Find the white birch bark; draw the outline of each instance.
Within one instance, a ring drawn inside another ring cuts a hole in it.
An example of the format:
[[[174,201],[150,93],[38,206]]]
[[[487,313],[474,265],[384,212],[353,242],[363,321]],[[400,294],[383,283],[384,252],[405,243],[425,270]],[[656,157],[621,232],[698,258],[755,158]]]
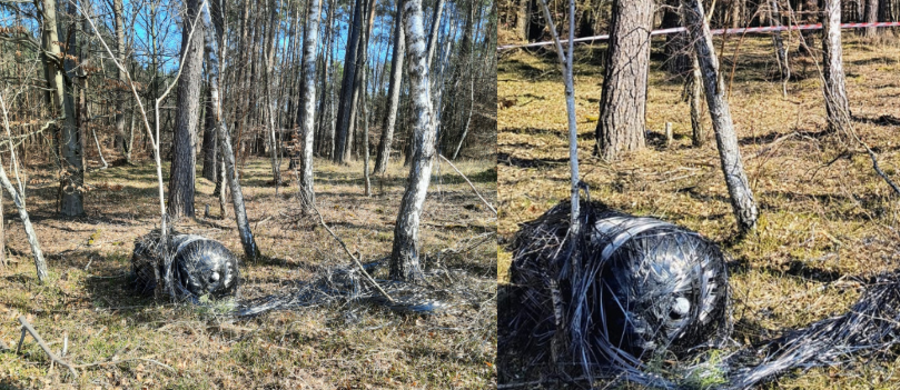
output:
[[[700,67],[706,96],[720,157],[720,161],[739,230],[743,233],[756,229],[758,210],[745,173],[729,107],[725,94],[726,90],[720,76],[718,61],[714,51],[711,32],[704,16],[702,0],[683,0],[683,19],[691,37]]]
[[[394,239],[390,264],[390,277],[399,280],[406,280],[420,278],[419,257],[417,242],[421,215],[431,177],[431,172],[435,151],[434,147],[435,131],[432,115],[432,102],[430,94],[429,71],[426,55],[426,41],[424,30],[421,0],[407,0],[404,4],[404,8],[407,43],[407,66],[410,79],[410,90],[414,108],[413,113],[415,151],[410,166],[409,180],[402,199],[394,233]]]
[[[845,86],[845,78],[842,61],[841,33],[840,29],[841,15],[840,0],[826,0],[822,15],[823,31],[823,74],[824,80],[823,87],[829,128],[833,131],[846,130],[850,129],[850,122],[851,114]]]
[[[42,283],[48,278],[48,268],[25,206],[24,197],[23,185],[19,180],[20,188],[18,189],[12,184],[8,177],[1,161],[0,162],[0,182],[10,195],[16,207],[23,224],[27,239],[32,251],[36,268],[38,282]],[[0,95],[0,110],[2,110],[3,120],[3,125],[8,138],[11,157],[14,163],[15,159],[15,154],[9,124],[7,109],[4,101]],[[5,243],[1,243],[0,249],[5,248]],[[2,217],[0,217],[0,223],[2,223]]]
[[[303,48],[301,76],[302,81],[301,95],[298,115],[300,131],[302,139],[300,189],[301,203],[304,210],[311,210],[315,205],[313,170],[313,158],[316,85],[315,79],[316,71],[316,53],[322,3],[322,0],[311,0],[307,18],[308,22],[305,32],[305,38]]]

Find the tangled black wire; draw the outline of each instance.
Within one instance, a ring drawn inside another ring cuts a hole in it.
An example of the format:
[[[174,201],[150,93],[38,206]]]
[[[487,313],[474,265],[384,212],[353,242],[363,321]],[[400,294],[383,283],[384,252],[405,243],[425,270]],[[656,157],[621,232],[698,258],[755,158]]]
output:
[[[581,202],[581,233],[576,237],[569,237],[570,203],[562,202],[534,221],[524,223],[513,244],[513,261],[510,270],[510,295],[504,304],[516,310],[500,310],[498,353],[528,356],[531,363],[554,361],[563,364],[576,363],[589,380],[607,378],[634,382],[646,386],[670,389],[691,387],[690,381],[712,376],[716,388],[745,389],[794,369],[842,364],[849,355],[868,357],[887,353],[900,339],[900,271],[881,275],[870,281],[858,302],[845,314],[817,322],[803,329],[783,331],[780,337],[757,346],[740,346],[731,339],[732,323],[725,256],[716,244],[691,231],[656,219],[637,217],[614,211],[597,202]],[[680,362],[665,378],[647,364],[674,357]]]

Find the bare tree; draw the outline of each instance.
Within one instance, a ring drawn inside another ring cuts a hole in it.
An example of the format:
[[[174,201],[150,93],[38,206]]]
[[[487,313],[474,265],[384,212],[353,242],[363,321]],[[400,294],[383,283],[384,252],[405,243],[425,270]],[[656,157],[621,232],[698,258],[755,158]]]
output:
[[[175,134],[173,141],[173,159],[170,171],[168,202],[168,212],[172,218],[185,217],[195,217],[194,202],[196,163],[196,158],[194,146],[196,142],[196,131],[199,119],[200,81],[203,58],[204,27],[200,24],[195,25],[196,31],[191,31],[192,21],[196,19],[200,13],[200,0],[188,0],[184,26],[182,33],[182,49],[183,73],[178,81]],[[190,36],[192,41],[187,40]]]
[[[216,18],[211,18],[208,7],[202,9],[204,22],[209,32],[205,39],[206,51],[208,55],[208,75],[211,100],[214,111],[214,119],[217,124],[225,171],[232,196],[232,200],[238,229],[245,255],[248,260],[255,260],[259,254],[259,250],[254,238],[248,221],[241,187],[235,174],[235,161],[231,143],[231,139],[226,123],[222,118],[222,110],[219,98],[219,78],[221,73],[219,58],[224,58],[226,48],[224,44],[224,10],[221,3],[216,5]],[[215,27],[216,38],[213,37],[213,27]]]
[[[851,115],[845,85],[845,78],[843,68],[840,24],[841,18],[840,2],[836,0],[826,0],[822,14],[823,34],[823,76],[824,80],[823,87],[829,127],[834,131],[849,129],[849,123]]]
[[[114,140],[117,148],[121,149],[127,160],[129,158],[131,145],[126,142],[126,138],[124,130],[125,124],[124,108],[121,90],[122,84],[116,84],[115,114],[115,128],[116,132]],[[123,0],[113,0],[113,7],[116,41],[116,52],[117,58],[120,63],[124,63],[126,52],[123,15],[124,11]],[[120,83],[124,83],[124,73],[120,70],[116,69],[116,80]]]
[[[316,55],[322,0],[311,0],[306,19],[308,21],[305,31],[304,38],[301,76],[302,84],[298,115],[302,146],[302,156],[300,184],[300,194],[302,207],[308,211],[315,207],[315,195],[313,185],[313,151],[316,85],[315,81],[316,67],[315,55]]]
[[[398,7],[395,18],[394,46],[391,63],[391,75],[388,93],[389,102],[385,115],[385,122],[376,157],[375,168],[375,174],[384,174],[389,160],[396,123],[400,97],[400,88],[402,80],[402,76],[403,58],[405,54],[405,40],[404,29],[402,23],[402,1],[398,0]]]
[[[419,279],[422,275],[419,266],[419,255],[417,243],[420,220],[431,176],[431,170],[435,154],[434,142],[435,136],[429,78],[421,0],[405,0],[403,12],[406,18],[404,24],[407,43],[407,65],[410,81],[410,93],[414,106],[415,152],[411,163],[408,183],[400,204],[400,208],[394,232],[394,238],[390,263],[390,275],[392,279],[402,280]]]
[[[212,182],[216,182],[218,174],[217,170],[218,162],[218,155],[217,128],[215,122],[211,100],[211,96],[209,96],[209,90],[207,90],[207,99],[205,113],[205,129],[202,143],[203,159],[203,165],[202,176]]]
[[[84,177],[81,136],[76,123],[75,107],[72,81],[62,73],[74,69],[74,62],[69,58],[74,58],[74,30],[65,41],[70,57],[63,61],[60,48],[60,40],[57,28],[57,21],[56,2],[51,0],[42,0],[43,30],[42,35],[43,58],[49,88],[51,105],[61,118],[61,130],[57,133],[62,146],[62,167],[59,195],[60,212],[66,216],[79,216],[84,214],[82,189]],[[59,127],[54,123],[55,129]]]
[[[683,19],[693,42],[702,75],[707,103],[709,108],[720,156],[720,161],[734,212],[740,232],[744,233],[756,229],[758,210],[745,173],[729,107],[725,94],[726,90],[719,71],[719,65],[714,49],[709,27],[705,19],[702,0],[682,0]]]
[[[353,113],[354,94],[356,87],[357,54],[358,52],[362,19],[361,13],[366,0],[356,0],[353,9],[353,15],[348,36],[345,57],[342,82],[337,117],[338,121],[336,131],[335,149],[333,160],[339,163],[346,163],[350,153],[351,121]]]
[[[596,132],[597,143],[595,153],[605,160],[616,160],[620,152],[642,148],[644,144],[646,98],[650,53],[650,35],[654,13],[653,0],[614,0],[609,45],[600,102],[600,112]]]
[[[264,80],[264,87],[266,99],[266,106],[269,132],[270,154],[273,178],[276,195],[278,195],[281,181],[280,167],[278,157],[278,145],[276,131],[276,113],[275,100],[272,95],[271,84],[274,79],[272,74],[274,66],[276,31],[276,17],[279,3],[273,0],[269,4],[270,9],[269,12],[270,17],[269,24],[269,33],[267,38],[266,57]]]
[[[7,143],[14,169],[15,176],[19,186],[18,189],[12,184],[1,161],[0,162],[0,184],[9,194],[15,205],[23,224],[27,239],[32,251],[39,283],[45,282],[48,276],[48,268],[27,211],[25,206],[24,191],[24,186],[19,177],[15,154],[15,150],[12,136],[10,130],[8,111],[4,100],[2,94],[0,94],[0,114],[2,114],[3,126],[7,136]],[[5,242],[0,246],[0,250],[5,247]],[[2,217],[0,217],[0,223],[2,223]]]

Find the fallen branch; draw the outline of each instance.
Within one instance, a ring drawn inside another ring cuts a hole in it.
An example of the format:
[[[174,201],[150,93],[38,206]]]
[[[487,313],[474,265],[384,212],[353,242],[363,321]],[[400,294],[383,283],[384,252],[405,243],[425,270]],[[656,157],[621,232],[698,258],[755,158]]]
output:
[[[20,316],[18,319],[23,327],[21,340],[24,340],[24,336],[26,331],[31,334],[38,344],[47,354],[50,357],[51,361],[59,364],[69,369],[73,376],[73,377],[77,378],[77,373],[73,367],[54,354],[24,316]],[[20,341],[20,346],[21,348],[22,341]]]
[[[380,292],[390,303],[395,304],[395,300],[371,277],[362,264],[352,253],[345,244],[330,228],[325,222],[321,214],[316,207],[310,207],[317,215],[320,223],[341,246],[354,262],[360,270],[368,282]]]
[[[493,212],[495,216],[497,216],[497,212],[495,208],[484,198],[481,195],[477,190],[471,181],[445,157],[442,155],[438,155],[450,165],[452,169],[456,171],[468,184],[479,199]]]

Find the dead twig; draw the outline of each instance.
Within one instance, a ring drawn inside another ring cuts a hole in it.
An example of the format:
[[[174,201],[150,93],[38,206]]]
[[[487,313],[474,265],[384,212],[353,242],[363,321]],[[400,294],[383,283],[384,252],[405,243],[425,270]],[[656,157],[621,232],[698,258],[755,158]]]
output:
[[[51,361],[59,364],[69,369],[73,376],[73,377],[77,378],[77,373],[73,367],[53,353],[44,341],[34,329],[24,316],[20,316],[18,319],[23,327],[23,333],[22,340],[24,340],[24,335],[26,331],[31,334],[38,344],[47,354],[50,357]],[[22,343],[20,340],[20,348]]]
[[[353,255],[346,245],[330,228],[326,223],[317,208],[313,206],[311,208],[316,214],[320,223],[340,245],[360,270],[368,282],[380,292],[390,303],[395,304],[395,300],[369,275],[365,268],[355,255]]]
[[[481,195],[477,190],[471,181],[445,157],[442,155],[438,155],[450,165],[452,169],[456,171],[468,184],[479,199],[492,211],[495,216],[497,216],[497,212],[495,208],[486,200]]]

